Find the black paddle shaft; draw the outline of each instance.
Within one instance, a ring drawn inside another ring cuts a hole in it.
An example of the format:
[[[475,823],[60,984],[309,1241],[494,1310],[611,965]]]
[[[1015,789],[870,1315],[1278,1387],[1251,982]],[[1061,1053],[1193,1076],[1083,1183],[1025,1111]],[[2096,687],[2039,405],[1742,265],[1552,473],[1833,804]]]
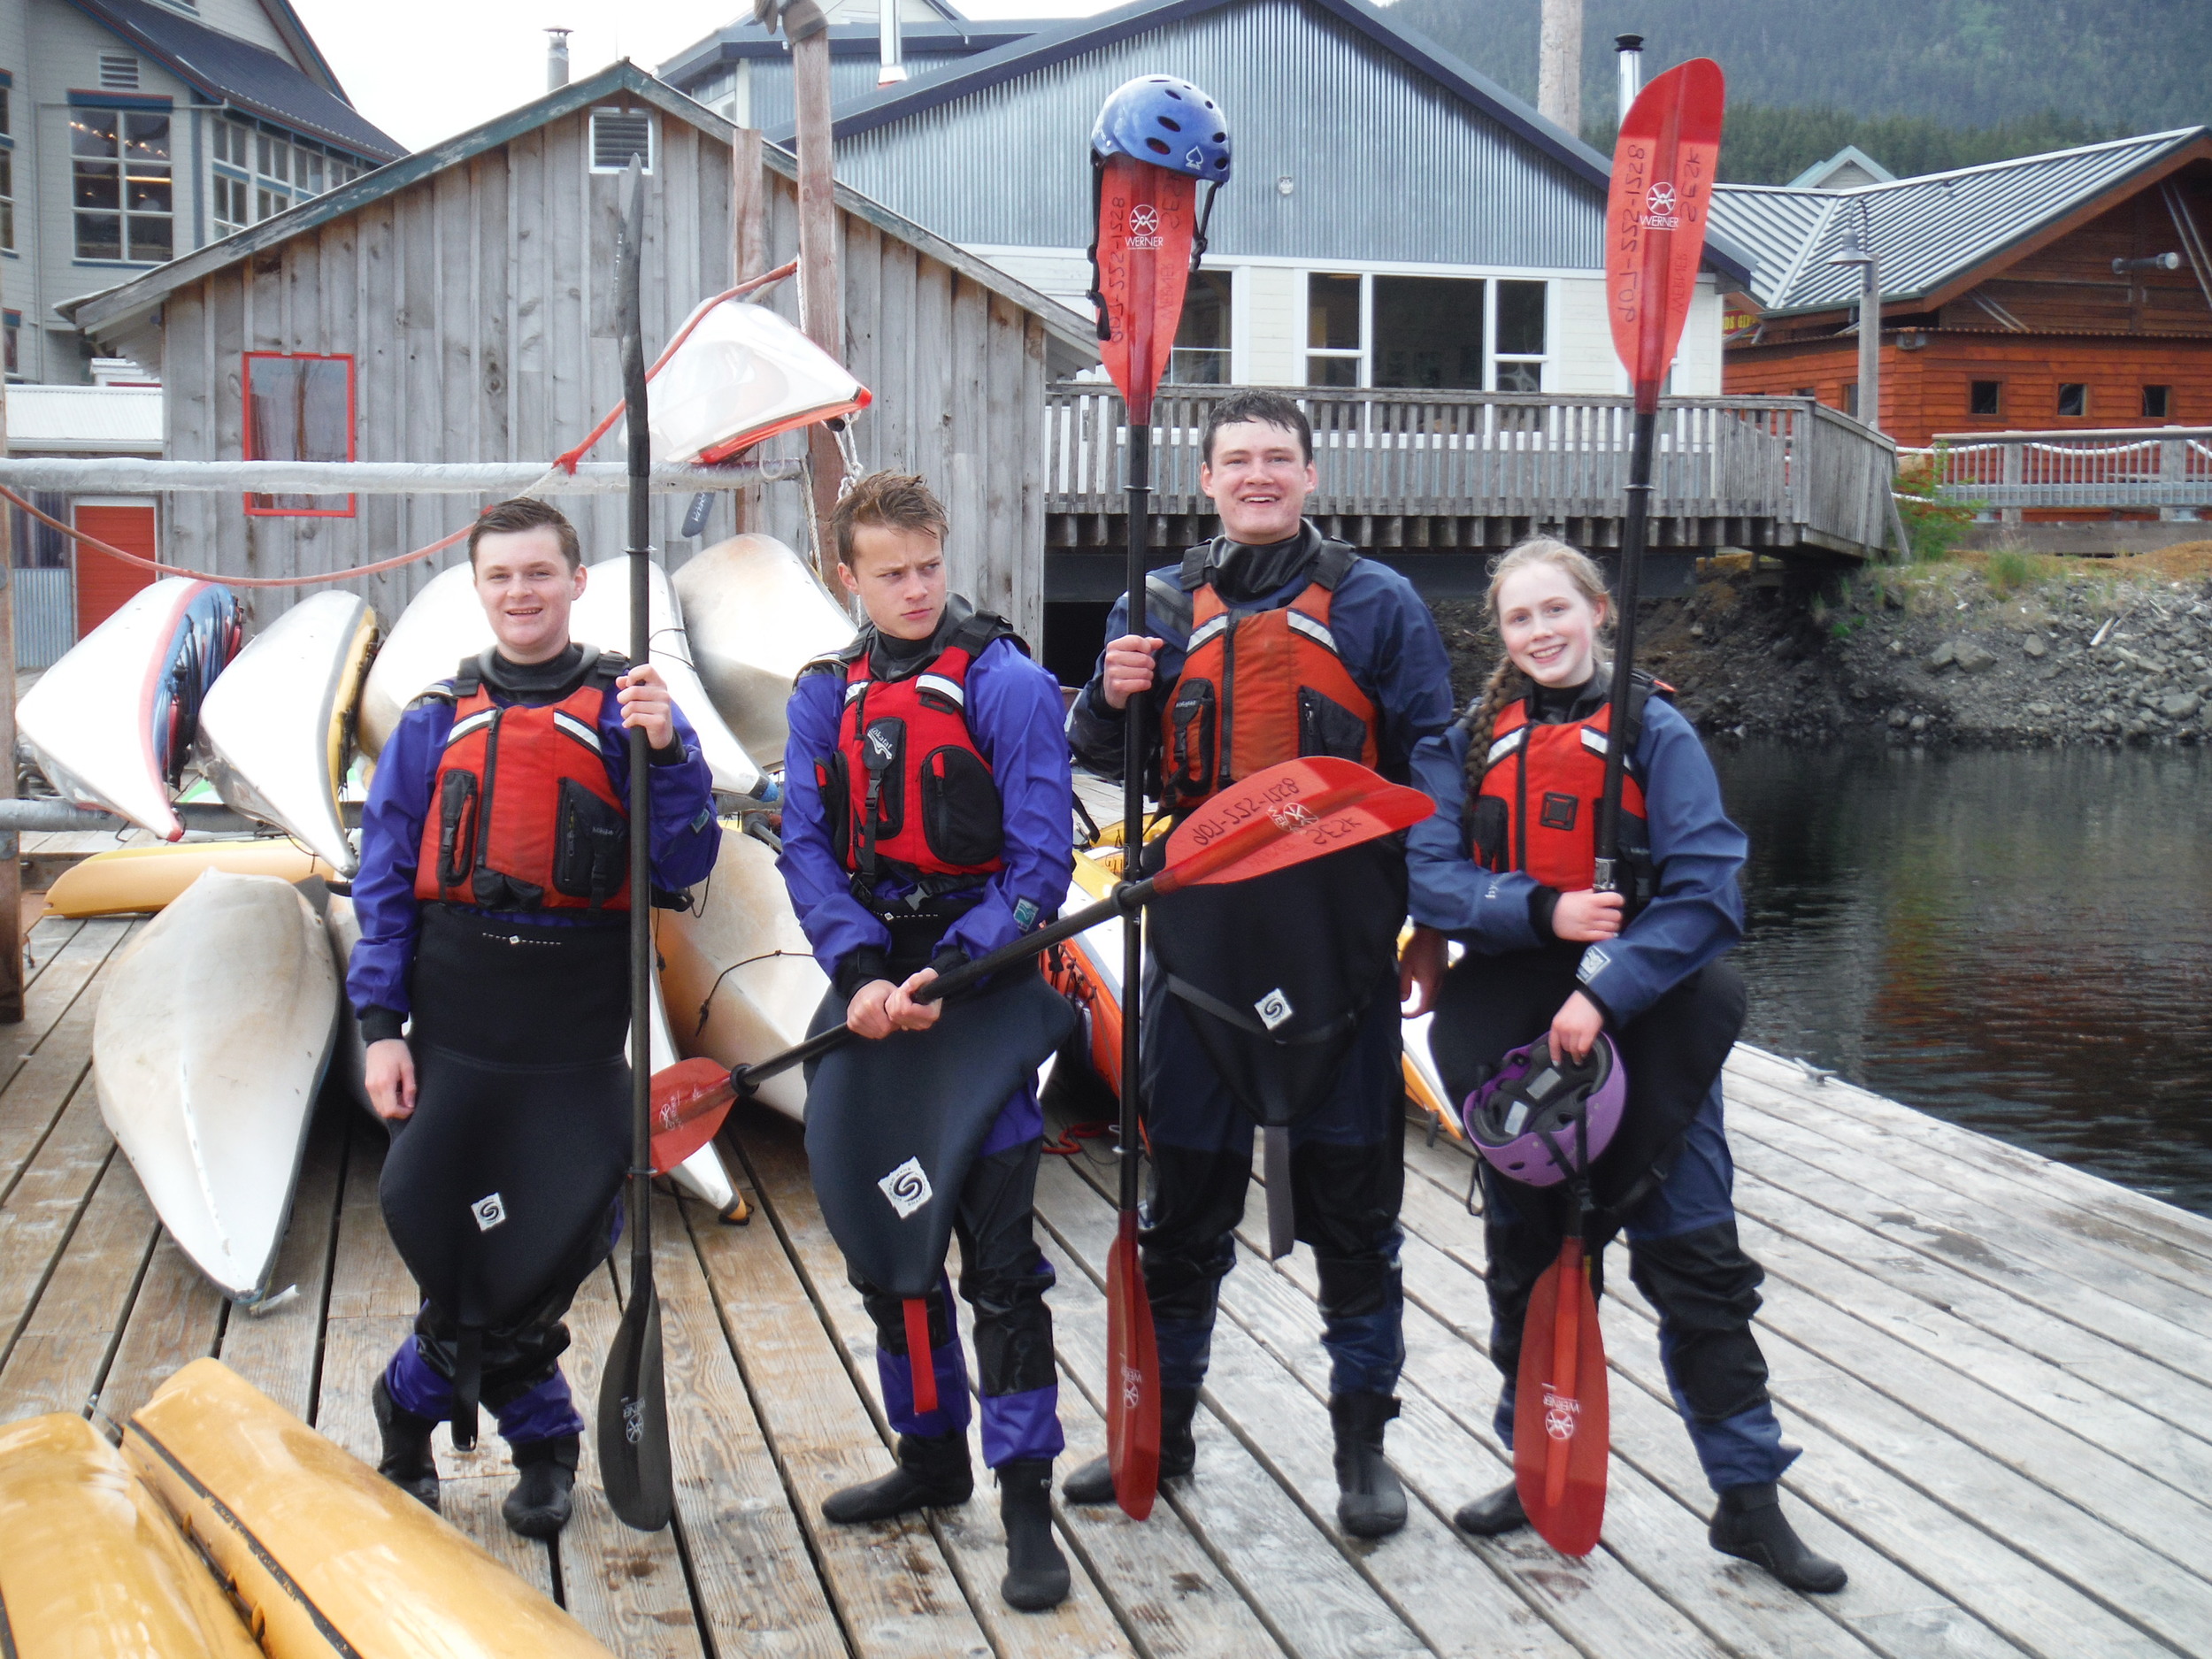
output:
[[[1620,807],[1628,745],[1626,740],[1641,570],[1647,533],[1657,412],[1640,411],[1634,415],[1626,511],[1617,583],[1617,617],[1609,704],[1608,738],[1596,847],[1594,887],[1601,892],[1621,891],[1618,870]]]
[[[1122,1010],[1122,1059],[1118,1141],[1120,1154],[1118,1206],[1123,1212],[1133,1211],[1139,1202],[1139,1006],[1142,979],[1142,927],[1133,907],[1125,921]],[[1147,634],[1146,566],[1148,560],[1151,431],[1148,408],[1141,419],[1133,408],[1129,418],[1126,500],[1128,545],[1126,576],[1127,627],[1140,641]],[[1148,692],[1139,690],[1130,695],[1125,707],[1123,867],[1125,882],[1133,880],[1143,843]],[[1133,364],[1133,374],[1144,372]]]

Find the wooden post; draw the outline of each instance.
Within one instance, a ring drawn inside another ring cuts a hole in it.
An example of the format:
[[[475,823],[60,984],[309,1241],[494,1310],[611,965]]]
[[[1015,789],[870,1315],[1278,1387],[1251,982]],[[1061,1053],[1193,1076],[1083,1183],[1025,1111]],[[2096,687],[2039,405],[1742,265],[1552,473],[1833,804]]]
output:
[[[739,127],[732,136],[733,285],[764,273],[770,267],[766,223],[767,184],[762,163],[762,134],[758,129]],[[746,488],[733,492],[735,532],[744,534],[758,527],[760,506],[757,488]]]
[[[1575,137],[1580,137],[1581,55],[1583,27],[1583,0],[1542,0],[1540,29],[1539,112]]]
[[[829,39],[826,23],[791,42],[797,134],[799,256],[803,328],[811,340],[841,364],[845,350],[834,196]],[[837,497],[843,464],[834,437],[819,423],[808,428],[817,522],[826,526]],[[814,553],[825,580],[830,580],[833,556],[828,548],[818,546]]]
[[[19,834],[0,831],[0,1024],[19,1023],[24,1018],[24,968]],[[15,711],[17,656],[13,615],[12,513],[0,509],[0,753],[5,778],[0,780],[0,797],[12,798],[17,795]],[[0,458],[8,454],[5,379],[0,374]]]

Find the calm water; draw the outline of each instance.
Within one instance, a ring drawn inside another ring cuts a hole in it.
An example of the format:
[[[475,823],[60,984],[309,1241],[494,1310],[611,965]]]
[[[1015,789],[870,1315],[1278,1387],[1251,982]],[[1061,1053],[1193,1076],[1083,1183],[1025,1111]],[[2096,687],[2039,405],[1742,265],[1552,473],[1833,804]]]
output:
[[[2201,749],[1934,754],[1875,749],[1810,751],[1749,744],[1714,748],[1730,810],[1752,839],[1745,879],[1749,926],[1738,957],[1752,992],[1747,1039],[1780,1053],[1807,1057],[1879,1093],[2207,1214],[2212,1214],[2212,757]]]

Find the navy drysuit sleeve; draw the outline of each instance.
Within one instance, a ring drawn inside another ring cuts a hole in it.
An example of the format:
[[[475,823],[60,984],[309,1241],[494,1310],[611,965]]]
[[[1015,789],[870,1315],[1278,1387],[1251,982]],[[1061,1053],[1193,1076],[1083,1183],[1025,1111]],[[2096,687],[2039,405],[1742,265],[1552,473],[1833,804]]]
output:
[[[887,974],[888,926],[852,895],[851,879],[833,847],[825,804],[815,767],[835,753],[843,689],[842,676],[824,672],[802,674],[787,703],[781,848],[777,861],[797,916],[825,974],[848,993],[858,987],[840,979],[840,970],[849,957],[865,952],[856,968],[872,979]]]

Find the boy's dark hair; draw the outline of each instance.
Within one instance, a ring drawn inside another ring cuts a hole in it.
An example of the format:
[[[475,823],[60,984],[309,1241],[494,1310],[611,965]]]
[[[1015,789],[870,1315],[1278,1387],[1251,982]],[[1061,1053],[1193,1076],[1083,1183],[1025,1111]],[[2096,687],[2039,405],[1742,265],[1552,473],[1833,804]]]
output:
[[[863,476],[836,503],[829,524],[839,563],[852,568],[854,552],[853,537],[856,527],[871,526],[934,535],[941,546],[949,528],[945,508],[919,475],[879,472]]]
[[[1310,465],[1313,458],[1312,432],[1309,418],[1294,399],[1279,393],[1262,390],[1243,390],[1233,393],[1213,406],[1207,418],[1202,434],[1202,457],[1208,466],[1212,464],[1215,435],[1225,425],[1245,422],[1264,423],[1297,434],[1303,458]]]
[[[480,515],[470,530],[467,544],[470,564],[474,569],[479,541],[485,534],[517,533],[540,527],[550,527],[556,532],[563,557],[572,572],[581,565],[580,543],[572,522],[552,505],[533,498],[514,498],[496,503]]]

